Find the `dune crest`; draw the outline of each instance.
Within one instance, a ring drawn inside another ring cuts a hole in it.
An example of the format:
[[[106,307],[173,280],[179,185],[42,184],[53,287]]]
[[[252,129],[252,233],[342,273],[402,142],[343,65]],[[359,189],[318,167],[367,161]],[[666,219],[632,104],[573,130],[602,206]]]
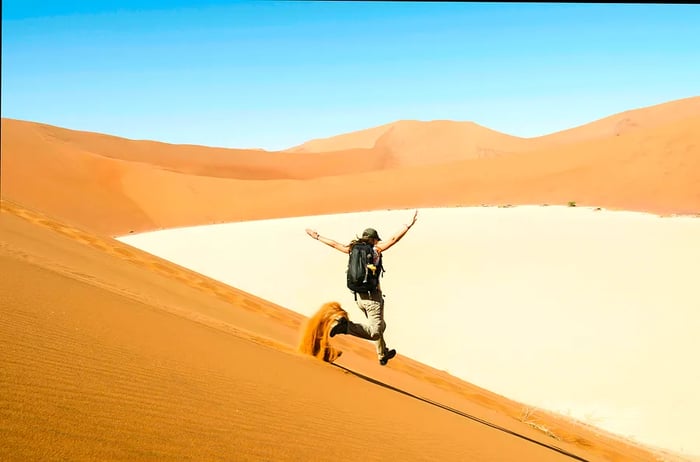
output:
[[[384,127],[372,148],[343,146],[347,150],[317,153],[267,152],[211,148],[131,140],[2,118],[2,195],[7,198],[97,233],[113,236],[178,227],[271,218],[399,208],[479,205],[566,204],[571,201],[581,205],[667,214],[691,214],[700,212],[700,172],[697,153],[700,145],[700,96],[627,112],[557,134],[528,140],[503,134],[469,122],[436,121],[430,122],[402,121]]]
[[[346,311],[342,309],[338,302],[330,302],[322,305],[316,313],[308,319],[303,329],[303,333],[298,348],[299,352],[313,356],[326,362],[332,362],[341,356],[342,352],[330,345],[329,338],[329,334],[330,330],[336,321],[342,318],[348,319],[348,315]]]
[[[650,129],[696,116],[700,114],[700,97],[695,96],[622,112],[599,119],[586,124],[534,138],[532,140],[545,140],[549,145],[568,144],[621,135],[641,130]]]
[[[468,159],[492,158],[505,155],[574,144],[653,128],[700,114],[700,97],[691,97],[630,110],[608,116],[582,125],[540,136],[528,138],[513,136],[467,121],[435,120],[428,121],[410,120],[401,120],[375,127],[325,138],[312,140],[287,150],[294,153],[323,153],[358,148],[380,147],[391,153],[391,167],[429,165]]]
[[[373,148],[379,138],[393,127],[397,122],[374,127],[350,132],[343,134],[329,137],[314,139],[285,150],[285,152],[296,153],[319,153],[339,151],[350,149],[363,148]]]

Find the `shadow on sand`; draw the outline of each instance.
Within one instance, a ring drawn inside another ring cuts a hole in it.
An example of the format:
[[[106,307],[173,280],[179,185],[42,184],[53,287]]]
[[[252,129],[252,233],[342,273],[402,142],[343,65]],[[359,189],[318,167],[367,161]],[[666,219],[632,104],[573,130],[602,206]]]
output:
[[[587,462],[587,460],[563,449],[531,438],[464,412],[426,398],[421,397],[395,387],[337,364],[330,364],[340,369],[361,379],[399,393],[409,397],[440,408],[503,432],[560,453],[578,461]]]

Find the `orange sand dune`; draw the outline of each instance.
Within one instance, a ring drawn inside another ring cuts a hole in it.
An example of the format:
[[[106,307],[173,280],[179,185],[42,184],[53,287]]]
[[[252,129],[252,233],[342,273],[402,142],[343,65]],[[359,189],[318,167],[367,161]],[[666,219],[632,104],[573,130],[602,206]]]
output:
[[[692,97],[616,114],[578,127],[534,138],[520,138],[497,132],[470,122],[442,121],[400,121],[368,129],[322,139],[313,140],[293,148],[289,152],[313,152],[318,153],[379,146],[391,153],[389,166],[426,165],[475,158],[487,158],[615,136],[637,130],[648,129],[700,115],[700,97]]]
[[[650,129],[639,130],[617,136],[577,143],[563,147],[545,149],[508,157],[462,161],[449,164],[400,169],[383,172],[371,172],[347,178],[318,179],[315,183],[324,184],[328,203],[346,203],[346,208],[337,208],[338,212],[350,209],[354,201],[347,200],[343,190],[350,187],[351,182],[369,184],[387,184],[380,203],[383,208],[404,208],[449,205],[566,204],[571,201],[581,205],[669,214],[700,214],[700,115]],[[355,197],[358,202],[369,201],[372,193],[357,193]]]
[[[438,164],[466,159],[495,157],[534,149],[544,143],[516,137],[494,131],[471,122],[442,121],[433,121],[427,122],[411,120],[404,120],[373,128],[309,142],[287,150],[293,153],[315,153],[320,154],[356,148],[379,148],[386,153],[387,161],[386,168]]]
[[[471,122],[435,121],[430,122],[402,121],[395,124],[376,141],[376,146],[389,152],[390,165],[394,167],[431,165],[470,159],[486,159],[531,150],[537,147],[534,143],[526,139],[511,136],[491,130]]]
[[[638,109],[631,110],[600,119],[587,124],[533,139],[554,144],[566,144],[621,135],[630,132],[653,128],[700,115],[700,97],[695,96]]]
[[[300,154],[292,156],[286,153],[251,150],[217,148],[193,145],[178,145],[149,141],[132,140],[90,132],[78,131],[38,123],[2,118],[3,139],[1,148],[9,153],[8,168],[20,168],[14,164],[22,162],[32,163],[36,166],[44,162],[59,159],[73,164],[83,162],[82,157],[97,162],[108,160],[133,162],[169,171],[193,175],[250,180],[289,179],[300,179],[368,171],[384,168],[386,153],[380,150],[353,148],[321,156]],[[347,158],[354,158],[355,162],[348,162]]]
[[[660,455],[564,418],[536,411],[399,355],[386,369],[377,365],[370,344],[348,337],[337,341],[344,353],[334,366],[293,351],[302,325],[301,316],[106,237],[101,237],[7,201],[2,201],[0,255],[0,420],[2,427],[1,460],[380,460],[619,461],[655,461]]]
[[[447,148],[447,138],[428,139],[430,131],[407,130],[407,134],[423,132],[425,144],[398,148],[394,144],[361,150],[363,157],[352,151],[318,154],[247,152],[244,163],[235,151],[213,149],[142,142],[53,128],[42,125],[3,119],[2,196],[99,233],[113,236],[165,228],[232,221],[393,208],[491,204],[565,204],[570,201],[585,205],[668,214],[672,213],[700,213],[700,113],[691,117],[700,98],[692,98],[631,112],[622,119],[635,120],[638,128],[604,133],[616,119],[603,120],[580,129],[589,131],[588,140],[554,145],[509,156],[481,157],[430,165],[399,166],[401,155],[409,165],[413,156],[430,143]],[[518,140],[490,131],[495,140]],[[483,134],[486,129],[471,124],[469,129]],[[448,129],[455,123],[435,123]],[[475,143],[468,136],[461,143]],[[302,172],[310,165],[307,176],[302,178]],[[386,140],[393,136],[391,130],[384,135]],[[566,138],[573,139],[575,129]]]
[[[193,224],[358,211],[372,209],[491,204],[565,204],[570,201],[583,205],[663,213],[700,213],[700,117],[667,126],[574,145],[565,150],[553,149],[529,153],[514,157],[462,161],[451,164],[408,168],[291,182],[271,180],[266,182],[214,181],[200,177],[185,177],[174,173],[132,169],[123,179],[122,186],[132,201],[137,202],[148,217],[156,217],[160,228]],[[152,184],[159,184],[160,195],[152,192]]]
[[[356,148],[361,148],[370,149],[374,146],[379,138],[388,131],[396,124],[401,122],[395,122],[371,128],[351,132],[326,138],[312,140],[286,150],[286,152],[301,153],[321,153],[346,150]]]

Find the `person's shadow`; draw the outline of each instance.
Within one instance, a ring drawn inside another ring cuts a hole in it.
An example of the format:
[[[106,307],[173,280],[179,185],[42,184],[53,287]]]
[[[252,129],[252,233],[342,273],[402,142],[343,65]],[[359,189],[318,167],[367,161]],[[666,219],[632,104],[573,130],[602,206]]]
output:
[[[409,397],[440,408],[465,418],[469,419],[527,441],[547,448],[572,458],[579,461],[588,462],[587,460],[556,446],[542,442],[492,423],[480,418],[451,407],[423,397],[418,396],[414,394],[352,370],[338,364],[332,363],[331,365],[370,383],[377,385],[402,394]]]

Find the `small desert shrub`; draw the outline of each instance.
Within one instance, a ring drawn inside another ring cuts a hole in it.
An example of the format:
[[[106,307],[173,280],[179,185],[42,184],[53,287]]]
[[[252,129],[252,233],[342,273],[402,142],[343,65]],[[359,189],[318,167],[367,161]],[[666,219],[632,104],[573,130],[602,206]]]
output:
[[[519,420],[524,423],[542,432],[548,436],[552,438],[557,440],[561,440],[561,438],[555,434],[548,428],[535,420],[535,415],[536,409],[530,408],[532,407],[522,408],[520,419]]]

